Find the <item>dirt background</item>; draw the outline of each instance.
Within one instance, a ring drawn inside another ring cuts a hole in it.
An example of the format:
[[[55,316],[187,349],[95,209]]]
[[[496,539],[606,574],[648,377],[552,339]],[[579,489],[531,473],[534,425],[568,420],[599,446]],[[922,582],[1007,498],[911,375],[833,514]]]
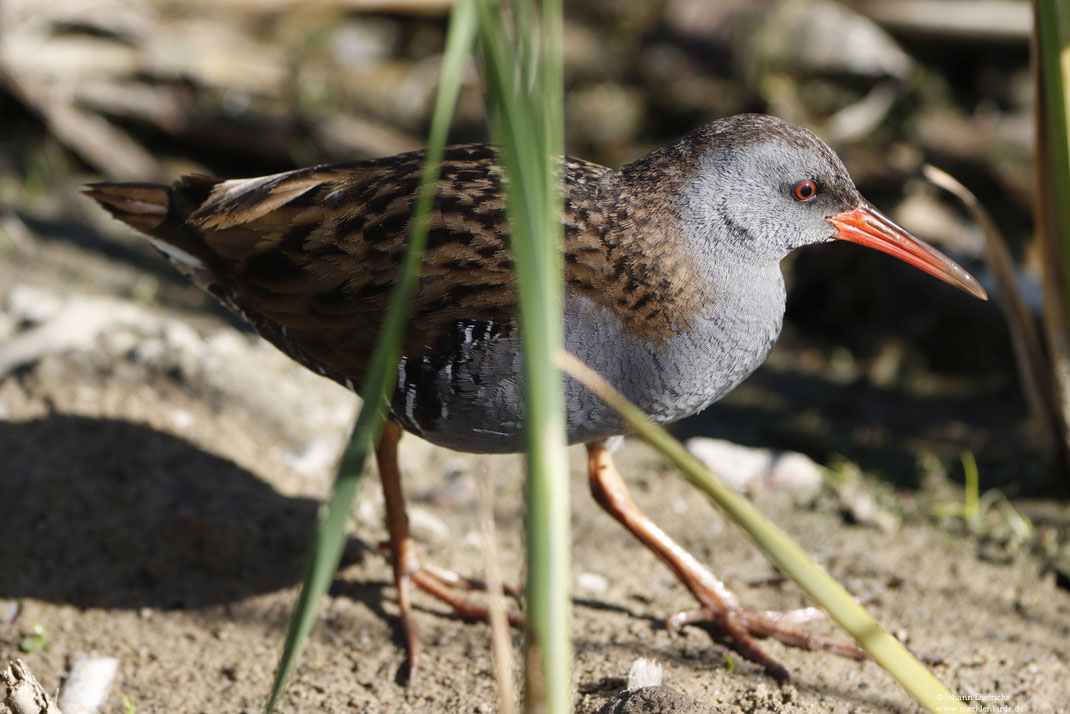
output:
[[[289,362],[182,281],[142,241],[107,221],[76,190],[96,177],[171,178],[187,170],[246,176],[324,160],[390,153],[420,145],[443,26],[440,15],[364,14],[326,3],[317,15],[282,4],[268,12],[228,3],[111,4],[97,14],[60,2],[29,4],[4,4],[0,38],[0,382],[0,662],[21,656],[49,690],[59,686],[79,651],[119,657],[119,677],[103,711],[121,712],[120,693],[132,698],[137,712],[258,712],[270,685],[312,524],[356,406],[356,397]],[[757,486],[754,500],[854,594],[961,696],[995,695],[1011,711],[1070,711],[1070,576],[1065,479],[1035,447],[1000,314],[922,275],[851,247],[831,245],[789,259],[790,298],[786,333],[767,364],[724,402],[675,428],[680,437],[711,436],[773,450],[797,449],[828,468],[822,484]],[[717,4],[679,1],[660,3],[592,3],[569,8],[568,43],[570,152],[615,166],[715,116],[746,110],[767,110],[809,125],[835,144],[866,195],[919,233],[952,239],[942,244],[984,279],[976,230],[915,175],[923,159],[951,168],[980,194],[1007,234],[1029,291],[1038,259],[1029,238],[1029,89],[1025,37],[1006,21],[980,34],[946,35],[882,20],[865,46],[830,60],[777,38],[798,37],[831,7],[839,14],[816,28],[819,48],[863,18],[844,6],[821,3]],[[693,605],[683,587],[588,498],[579,451],[573,451],[575,710],[590,713],[620,690],[636,657],[660,661],[667,685],[730,712],[915,712],[908,696],[877,666],[765,644],[794,673],[793,685],[780,687],[694,627],[673,635],[662,626],[666,615]],[[406,690],[397,680],[403,657],[390,569],[375,547],[385,536],[379,487],[370,472],[350,524],[351,542],[309,647],[280,708],[286,712],[497,712],[487,626],[462,624],[422,593],[415,596],[425,656],[419,683]],[[439,450],[409,436],[401,448],[415,536],[431,561],[469,575],[483,572],[475,493],[480,481],[492,485],[503,573],[520,583],[523,512],[520,457],[482,457]],[[807,604],[740,533],[641,444],[628,440],[616,459],[640,506],[754,607],[785,609]],[[933,516],[936,505],[962,502],[962,451],[976,455],[983,489],[998,488],[1034,528],[1016,536],[1013,518],[993,507],[973,529],[957,518]],[[463,99],[455,139],[482,139],[481,102],[474,84]],[[842,119],[850,108],[869,111],[868,123]]]

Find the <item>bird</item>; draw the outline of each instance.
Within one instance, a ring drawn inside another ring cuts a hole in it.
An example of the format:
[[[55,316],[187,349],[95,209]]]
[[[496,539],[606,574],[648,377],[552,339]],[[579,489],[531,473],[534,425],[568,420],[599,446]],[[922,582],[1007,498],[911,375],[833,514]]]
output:
[[[787,298],[780,262],[795,249],[841,239],[888,253],[978,298],[988,299],[982,286],[955,262],[899,226],[862,197],[837,154],[810,131],[769,115],[743,114],[715,120],[616,170],[569,156],[561,158],[564,346],[658,423],[668,424],[701,411],[732,390],[766,360],[781,330]],[[257,178],[225,179],[193,174],[171,183],[93,183],[83,190],[119,220],[143,234],[180,272],[247,321],[261,336],[306,367],[359,393],[406,247],[425,154],[424,150],[375,159],[322,165]],[[454,450],[483,454],[523,451],[524,403],[523,368],[501,164],[495,146],[477,143],[446,147],[437,179],[419,280],[412,299],[387,421],[375,451],[386,503],[389,542],[410,680],[420,662],[420,643],[410,604],[413,587],[445,601],[465,620],[485,617],[486,609],[461,595],[473,582],[424,562],[409,534],[398,459],[398,444],[405,431]],[[811,634],[787,618],[745,609],[724,583],[648,518],[635,504],[612,459],[611,443],[629,430],[619,415],[575,380],[564,378],[567,442],[586,444],[589,487],[596,501],[670,568],[700,604],[696,610],[669,617],[671,628],[697,622],[780,681],[789,678],[787,669],[762,649],[755,639],[771,636],[793,646],[864,658],[864,652],[852,643]]]

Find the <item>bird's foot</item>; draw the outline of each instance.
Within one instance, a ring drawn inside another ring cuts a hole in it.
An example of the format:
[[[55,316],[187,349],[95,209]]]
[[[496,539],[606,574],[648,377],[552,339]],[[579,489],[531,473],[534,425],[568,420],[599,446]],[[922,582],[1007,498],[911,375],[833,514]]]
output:
[[[852,643],[809,633],[798,627],[799,623],[823,616],[820,610],[809,608],[785,613],[749,611],[743,608],[738,599],[721,580],[638,509],[603,442],[597,441],[587,443],[589,459],[589,482],[595,500],[668,565],[699,602],[698,610],[678,614],[668,618],[667,626],[674,631],[686,624],[705,625],[715,637],[727,638],[732,648],[748,659],[762,665],[773,677],[782,682],[791,679],[788,670],[760,648],[754,638],[773,637],[789,645],[807,649],[823,649],[852,658],[863,659],[868,655]]]
[[[418,670],[421,651],[421,646],[412,611],[411,592],[413,587],[420,589],[449,606],[459,618],[467,622],[489,621],[490,607],[472,601],[461,595],[462,591],[487,591],[486,583],[465,577],[446,569],[424,562],[412,546],[411,541],[407,541],[402,549],[401,563],[395,563],[395,577],[400,614],[399,621],[407,652],[406,671],[405,679],[407,684],[413,684]],[[518,612],[508,610],[505,614],[510,625],[519,627],[523,622],[523,618]],[[518,597],[521,591],[514,586],[502,585],[503,594]],[[384,544],[388,551],[390,544]]]
[[[490,614],[488,607],[471,601],[461,595],[458,591],[487,591],[487,586],[483,581],[467,578],[451,571],[430,564],[422,563],[415,571],[409,574],[412,584],[450,606],[459,618],[468,622],[488,621]],[[523,623],[522,617],[517,612],[507,611],[507,618],[511,626],[517,626]],[[502,585],[502,594],[519,598],[520,592],[515,586]]]
[[[483,581],[466,577],[449,570],[427,563],[420,561],[418,567],[421,572],[428,578],[437,582],[444,586],[457,590],[486,592],[488,589],[487,584]],[[502,594],[519,598],[522,594],[522,589],[507,583],[502,585]]]
[[[715,630],[710,634],[730,638],[732,648],[747,659],[761,665],[777,680],[784,682],[790,679],[788,671],[757,644],[754,638],[771,637],[791,646],[811,650],[826,650],[842,656],[860,660],[868,657],[865,651],[851,641],[810,633],[798,625],[825,617],[825,613],[818,608],[810,607],[787,611],[753,611],[738,607],[733,598],[729,603],[720,602],[670,616],[666,623],[669,630],[676,631],[689,623]]]

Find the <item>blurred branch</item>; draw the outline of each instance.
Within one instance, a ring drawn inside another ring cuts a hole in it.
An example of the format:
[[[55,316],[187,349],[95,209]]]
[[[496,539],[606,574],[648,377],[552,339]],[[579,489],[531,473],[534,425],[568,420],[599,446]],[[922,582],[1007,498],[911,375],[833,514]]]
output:
[[[1046,451],[1055,455],[1062,466],[1070,463],[1067,451],[1067,443],[1062,437],[1066,430],[1055,387],[1034,321],[1018,285],[1014,262],[1003,235],[975,195],[951,175],[931,165],[924,165],[923,174],[933,183],[956,196],[967,207],[976,223],[981,227],[985,240],[986,262],[998,286],[998,303],[1003,311],[1012,343],[1020,378],[1034,417],[1035,426]]]
[[[1003,41],[1012,42],[1028,40],[1032,32],[1030,9],[1023,3],[1012,0],[863,0],[854,4],[857,10],[890,29],[920,35],[960,38],[982,41]]]
[[[53,135],[105,175],[115,178],[152,179],[158,175],[157,163],[154,157],[122,131],[100,116],[76,106],[71,100],[73,93],[60,93],[51,87],[17,77],[0,65],[0,84],[6,87],[10,93],[39,115],[48,126]]]
[[[0,85],[40,118],[52,134],[100,173],[117,179],[160,179],[160,164],[120,122],[144,125],[212,154],[237,155],[280,166],[320,161],[325,153],[347,158],[398,153],[419,148],[423,142],[397,126],[396,87],[405,88],[409,115],[419,115],[430,102],[437,74],[437,56],[424,63],[390,62],[380,58],[353,66],[338,58],[336,49],[268,40],[250,13],[269,14],[273,7],[281,12],[292,6],[294,23],[303,18],[314,27],[327,26],[320,15],[340,15],[368,2],[256,3],[243,12],[226,12],[244,6],[240,0],[223,0],[211,6],[167,0],[149,5],[112,2],[89,6],[75,0],[8,0],[0,4]],[[420,7],[448,7],[447,3],[380,2],[375,7],[397,13]],[[368,98],[368,85],[381,87],[382,101]],[[320,86],[326,76],[332,78],[327,90]]]
[[[13,714],[63,714],[22,660],[16,659],[4,670],[0,672],[0,683],[3,687],[4,695],[3,704],[10,709]]]
[[[898,84],[893,81],[886,81],[875,85],[871,91],[862,99],[841,109],[829,118],[827,124],[827,133],[838,142],[848,142],[860,140],[873,133],[892,108],[900,92]]]
[[[214,10],[236,11],[258,15],[289,12],[294,10],[309,11],[357,11],[371,13],[386,13],[416,15],[444,15],[454,4],[454,0],[206,0],[191,2],[184,0],[178,0],[178,4],[187,7],[193,5]]]
[[[356,154],[374,156],[395,154],[416,150],[423,146],[422,140],[385,123],[365,117],[337,113],[325,117],[311,125],[312,136],[331,154],[340,156]]]

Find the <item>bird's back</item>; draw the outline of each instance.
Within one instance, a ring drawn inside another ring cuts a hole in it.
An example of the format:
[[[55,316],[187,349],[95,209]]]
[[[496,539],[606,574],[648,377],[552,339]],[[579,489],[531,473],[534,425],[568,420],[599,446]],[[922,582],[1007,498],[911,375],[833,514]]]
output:
[[[120,220],[147,235],[175,266],[249,322],[260,334],[307,367],[358,391],[407,245],[411,213],[423,165],[423,151],[374,160],[314,167],[260,178],[225,180],[197,175],[182,178],[169,187],[150,184],[93,184],[86,191]],[[519,447],[522,406],[519,348],[502,176],[491,146],[476,144],[448,147],[437,186],[426,250],[402,348],[403,360],[393,403],[395,422],[440,443],[469,450],[509,451]],[[697,356],[669,348],[678,342],[709,356],[711,349],[695,321],[707,321],[711,299],[700,278],[704,271],[684,244],[675,212],[680,176],[658,173],[658,165],[619,171],[568,158],[563,168],[567,340],[580,356],[614,374],[619,385],[665,421],[716,397],[711,386],[695,385],[689,400],[676,397],[672,385],[647,384],[648,371],[671,369],[678,351],[682,369]],[[618,432],[621,423],[572,385],[570,429],[574,441]],[[489,422],[498,425],[481,439],[471,436]],[[660,403],[670,397],[676,401],[668,411]]]
[[[259,178],[227,180],[198,175],[186,176],[169,186],[138,183],[97,183],[85,190],[117,218],[148,236],[173,264],[279,344],[270,325],[284,328],[294,346],[278,345],[290,353],[295,346],[348,379],[360,380],[407,244],[410,218],[425,153],[420,151],[376,160],[320,166]],[[437,342],[459,321],[509,323],[515,306],[501,176],[492,147],[475,144],[448,147],[437,187],[420,284],[414,298],[404,353],[417,356],[435,351]],[[637,331],[663,337],[674,332],[695,306],[681,303],[678,316],[651,298],[651,292],[665,285],[671,268],[637,238],[651,218],[627,213],[632,199],[619,189],[615,171],[570,157],[564,167],[566,279],[569,288],[609,308]]]

